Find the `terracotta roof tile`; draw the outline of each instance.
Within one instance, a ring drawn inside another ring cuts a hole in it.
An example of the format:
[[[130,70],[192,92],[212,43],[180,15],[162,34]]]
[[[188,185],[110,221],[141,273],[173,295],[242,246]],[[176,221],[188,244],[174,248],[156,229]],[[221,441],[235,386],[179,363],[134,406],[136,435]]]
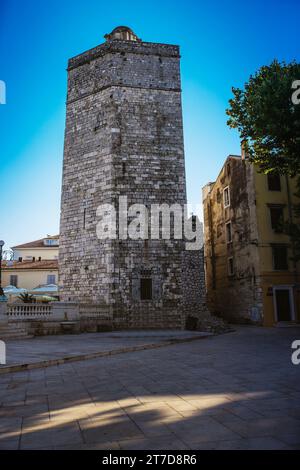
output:
[[[17,270],[22,269],[26,270],[26,269],[30,270],[35,269],[50,270],[54,270],[58,269],[58,260],[42,260],[40,261],[20,261],[22,262],[16,261],[11,262],[7,261],[2,261],[2,265],[4,270]]]

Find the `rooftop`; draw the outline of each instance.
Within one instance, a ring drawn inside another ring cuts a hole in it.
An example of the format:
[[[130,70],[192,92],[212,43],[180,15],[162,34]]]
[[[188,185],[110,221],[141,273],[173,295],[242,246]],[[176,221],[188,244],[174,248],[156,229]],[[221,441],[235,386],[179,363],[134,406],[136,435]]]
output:
[[[28,260],[24,261],[4,261],[6,260],[2,261],[2,266],[4,270],[57,270],[58,268],[58,260],[48,260],[32,261]]]
[[[57,247],[58,245],[59,235],[51,236],[50,235],[41,239],[26,243],[18,245],[12,247],[12,249],[29,248],[48,248]],[[46,240],[57,240],[57,244],[51,244],[51,241],[49,244],[44,241],[48,241]]]

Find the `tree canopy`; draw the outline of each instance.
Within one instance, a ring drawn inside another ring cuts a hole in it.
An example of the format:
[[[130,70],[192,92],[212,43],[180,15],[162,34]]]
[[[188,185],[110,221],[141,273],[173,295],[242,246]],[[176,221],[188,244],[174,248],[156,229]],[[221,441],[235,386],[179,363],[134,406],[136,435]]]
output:
[[[266,173],[273,172],[294,176],[300,173],[300,64],[295,62],[287,63],[274,60],[270,65],[261,67],[255,74],[250,77],[243,90],[236,88],[231,88],[234,96],[229,102],[230,107],[225,111],[229,117],[227,123],[231,128],[235,128],[239,131],[240,137],[244,144],[245,151],[253,162],[258,164],[261,170]]]

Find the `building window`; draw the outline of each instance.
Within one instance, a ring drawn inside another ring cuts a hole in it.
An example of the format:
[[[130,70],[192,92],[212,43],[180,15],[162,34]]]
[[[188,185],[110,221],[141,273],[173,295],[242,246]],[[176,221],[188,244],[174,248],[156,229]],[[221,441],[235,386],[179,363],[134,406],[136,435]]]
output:
[[[10,275],[10,285],[16,287],[18,287],[18,276],[16,275]]]
[[[56,282],[56,276],[51,274],[52,275],[47,275],[47,284],[55,284]]]
[[[192,231],[195,232],[196,232],[197,226],[197,216],[195,215],[190,216],[192,217]],[[174,224],[174,219],[173,222]]]
[[[228,274],[229,276],[233,276],[234,274],[234,269],[233,258],[231,257],[229,258],[228,259]]]
[[[232,241],[232,229],[231,222],[227,222],[225,225],[226,229],[226,239],[227,243],[233,242]]]
[[[267,174],[268,186],[269,191],[281,191],[281,184],[280,175],[275,173]]]
[[[58,246],[59,244],[59,240],[57,239],[44,239],[44,245],[49,246]]]
[[[271,226],[272,230],[273,230],[277,233],[282,233],[283,229],[283,207],[275,206],[271,207],[269,207],[270,212]]]
[[[230,194],[229,187],[225,187],[227,188],[224,188],[223,193],[224,209],[225,208],[230,206]]]
[[[272,246],[273,264],[273,269],[276,270],[287,270],[288,268],[287,247],[286,245],[282,245],[278,244],[279,245],[274,245]]]
[[[150,278],[141,278],[140,280],[140,284],[141,300],[152,300],[152,279]]]

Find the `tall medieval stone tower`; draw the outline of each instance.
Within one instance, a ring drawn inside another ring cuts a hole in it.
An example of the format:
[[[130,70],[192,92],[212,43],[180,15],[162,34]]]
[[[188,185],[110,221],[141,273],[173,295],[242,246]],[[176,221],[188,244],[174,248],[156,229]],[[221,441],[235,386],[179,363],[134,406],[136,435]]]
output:
[[[61,300],[106,306],[112,316],[115,327],[133,328],[146,327],[152,328],[181,327],[183,323],[182,300],[182,261],[184,246],[183,240],[147,240],[115,239],[99,240],[96,233],[97,217],[97,206],[107,203],[114,204],[117,209],[119,196],[127,196],[129,205],[140,202],[148,207],[153,203],[178,204],[185,205],[186,196],[181,96],[179,46],[142,42],[128,27],[118,27],[105,37],[106,42],[69,60],[68,69],[68,90],[62,189],[59,266]]]

